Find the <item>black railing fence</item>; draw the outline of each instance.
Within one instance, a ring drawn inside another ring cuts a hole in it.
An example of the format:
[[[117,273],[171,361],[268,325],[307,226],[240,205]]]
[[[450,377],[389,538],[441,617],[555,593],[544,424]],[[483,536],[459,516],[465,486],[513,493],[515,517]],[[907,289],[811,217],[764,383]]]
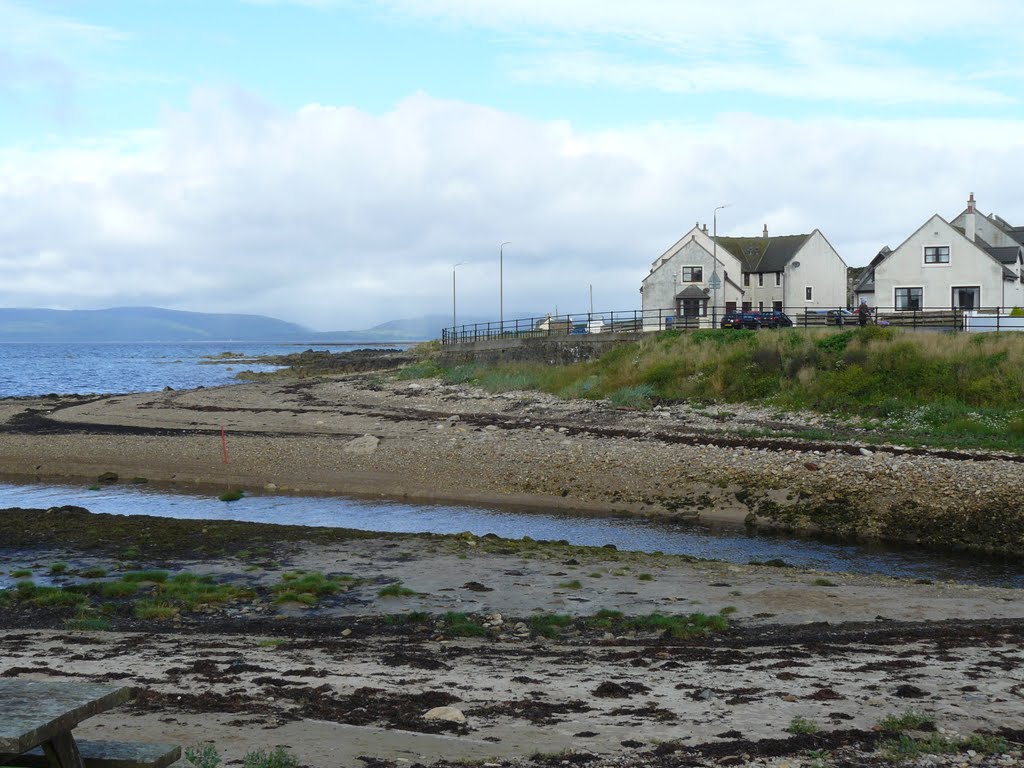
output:
[[[690,330],[726,327],[733,328],[822,327],[856,326],[862,322],[858,308],[809,308],[803,307],[778,310],[733,310],[728,307],[708,307],[706,314],[684,315],[665,309],[573,313],[462,325],[442,329],[441,344],[469,343],[494,339],[649,332],[673,329]],[[997,331],[1024,330],[1024,316],[1012,316],[1010,307],[986,307],[971,309],[959,307],[872,307],[864,319],[865,323],[916,330],[975,331]]]

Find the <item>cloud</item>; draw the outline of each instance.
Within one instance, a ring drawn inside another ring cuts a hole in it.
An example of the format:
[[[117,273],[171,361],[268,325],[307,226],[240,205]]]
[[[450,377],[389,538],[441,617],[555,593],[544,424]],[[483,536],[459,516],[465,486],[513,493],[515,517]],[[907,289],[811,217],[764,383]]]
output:
[[[1024,166],[1024,124],[1011,120],[856,121],[776,119],[736,113],[693,124],[658,123],[606,131],[583,131],[566,122],[549,122],[418,93],[380,116],[347,106],[313,105],[287,112],[240,91],[199,90],[187,109],[168,113],[159,130],[68,148],[0,151],[0,263],[9,277],[0,285],[0,305],[83,307],[151,304],[192,310],[256,312],[328,329],[363,328],[388,319],[450,312],[452,264],[467,262],[458,268],[459,314],[495,317],[498,305],[498,245],[505,240],[505,317],[536,311],[586,311],[590,283],[599,309],[638,307],[638,287],[652,260],[698,220],[707,221],[715,204],[733,203],[718,219],[723,234],[792,233],[820,228],[850,264],[864,264],[884,244],[897,245],[933,212],[954,216],[973,190],[982,209],[1024,223],[1014,178],[1004,170]]]

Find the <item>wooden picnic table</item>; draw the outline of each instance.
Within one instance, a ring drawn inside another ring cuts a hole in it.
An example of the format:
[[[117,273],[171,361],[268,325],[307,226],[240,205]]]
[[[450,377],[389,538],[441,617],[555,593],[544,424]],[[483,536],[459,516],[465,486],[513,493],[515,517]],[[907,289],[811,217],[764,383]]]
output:
[[[55,768],[84,768],[83,759],[71,730],[84,720],[128,701],[132,696],[132,690],[128,687],[76,682],[0,680],[0,765],[7,765],[33,748],[41,746],[49,764]]]

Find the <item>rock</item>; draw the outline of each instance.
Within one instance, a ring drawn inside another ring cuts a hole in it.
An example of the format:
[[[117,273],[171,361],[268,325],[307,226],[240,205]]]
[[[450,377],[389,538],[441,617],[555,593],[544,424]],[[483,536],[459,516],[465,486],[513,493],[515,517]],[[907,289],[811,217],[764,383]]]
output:
[[[449,706],[443,706],[441,707],[436,707],[428,711],[423,715],[423,719],[428,720],[437,720],[456,723],[466,723],[466,718],[462,711],[456,708]]]
[[[453,415],[448,417],[446,421],[452,423],[453,423],[461,421],[461,417],[458,415]]]
[[[346,628],[340,633],[342,637],[348,637],[352,634],[352,630],[350,628]]]
[[[817,471],[820,469],[819,465],[813,462],[808,462],[803,465],[809,471]]]
[[[874,454],[871,450],[864,448],[860,448],[859,451],[862,456],[869,457],[873,456]]]
[[[276,484],[272,482],[267,482],[263,487],[265,491],[271,492],[275,492],[278,488]]]
[[[352,440],[344,446],[343,451],[348,454],[353,455],[370,455],[376,450],[380,442],[378,437],[371,435],[365,435]]]
[[[117,483],[119,479],[119,475],[114,472],[104,472],[97,477],[97,482],[101,484],[112,484]]]
[[[484,429],[489,432],[493,432],[498,430],[499,428],[498,426],[491,424],[493,425],[487,425]]]

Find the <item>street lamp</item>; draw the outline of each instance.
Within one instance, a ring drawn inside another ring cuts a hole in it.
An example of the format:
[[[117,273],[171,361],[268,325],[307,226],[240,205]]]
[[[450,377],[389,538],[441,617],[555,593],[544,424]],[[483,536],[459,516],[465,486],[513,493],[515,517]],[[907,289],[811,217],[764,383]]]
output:
[[[721,281],[717,273],[717,211],[731,206],[731,204],[724,204],[714,208],[713,215],[713,257],[714,267],[711,282],[713,293],[712,322],[712,327],[717,327],[717,301],[718,287]]]
[[[511,244],[511,241],[502,242],[499,248],[499,315],[500,333],[503,333],[503,249],[504,245]]]
[[[453,265],[452,270],[452,301],[453,323],[453,335],[457,339],[456,325],[457,327],[456,314],[456,268],[461,265],[465,264],[467,262],[460,262]]]

